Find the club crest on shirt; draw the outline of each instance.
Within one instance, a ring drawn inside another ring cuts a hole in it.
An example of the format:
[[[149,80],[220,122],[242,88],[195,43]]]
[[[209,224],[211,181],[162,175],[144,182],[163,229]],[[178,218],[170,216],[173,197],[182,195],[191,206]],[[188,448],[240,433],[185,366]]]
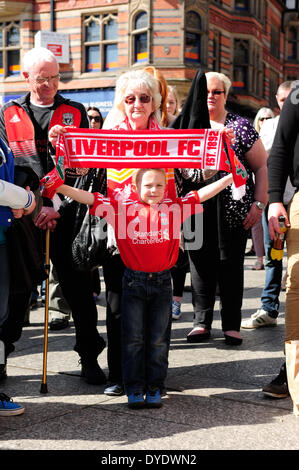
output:
[[[70,126],[74,124],[74,117],[72,113],[63,113],[63,116],[62,123],[67,126]]]

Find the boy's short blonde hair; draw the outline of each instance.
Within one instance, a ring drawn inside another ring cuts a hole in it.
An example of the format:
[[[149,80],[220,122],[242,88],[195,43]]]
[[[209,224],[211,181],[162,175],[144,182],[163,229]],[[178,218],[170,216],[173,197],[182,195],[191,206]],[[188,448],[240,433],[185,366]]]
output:
[[[165,184],[166,182],[166,173],[165,169],[161,168],[141,168],[134,170],[134,171],[132,175],[132,184],[136,186],[137,188],[138,181],[139,183],[144,173],[148,171],[156,171],[164,175],[165,179]]]

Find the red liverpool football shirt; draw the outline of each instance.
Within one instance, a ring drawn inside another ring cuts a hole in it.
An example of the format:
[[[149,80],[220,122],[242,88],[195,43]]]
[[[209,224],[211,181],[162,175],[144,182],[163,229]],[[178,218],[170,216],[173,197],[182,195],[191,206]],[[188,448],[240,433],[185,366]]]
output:
[[[119,251],[125,266],[134,270],[148,272],[159,272],[172,268],[176,262],[178,257],[181,225],[190,215],[203,211],[198,194],[195,190],[182,198],[170,199],[164,199],[158,204],[150,205],[129,199],[117,198],[117,192],[109,198],[105,197],[99,193],[94,193],[95,203],[90,209],[90,214],[105,217],[108,223],[113,226]]]

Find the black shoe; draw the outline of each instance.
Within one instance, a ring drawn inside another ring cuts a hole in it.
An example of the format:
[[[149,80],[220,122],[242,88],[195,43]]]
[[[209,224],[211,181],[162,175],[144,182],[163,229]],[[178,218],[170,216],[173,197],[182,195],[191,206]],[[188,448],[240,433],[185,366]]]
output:
[[[7,377],[7,365],[5,361],[5,364],[0,364],[0,383],[6,379]]]
[[[288,384],[287,383],[286,364],[284,363],[281,368],[279,373],[277,377],[262,389],[263,393],[267,396],[274,398],[285,398],[289,396]]]
[[[98,363],[96,358],[93,358],[93,359],[81,357],[81,376],[85,378],[85,380],[88,384],[99,385],[106,384],[107,380],[105,375]]]
[[[51,330],[61,330],[66,328],[69,327],[69,320],[65,318],[53,318],[50,322],[50,324],[49,325]]]

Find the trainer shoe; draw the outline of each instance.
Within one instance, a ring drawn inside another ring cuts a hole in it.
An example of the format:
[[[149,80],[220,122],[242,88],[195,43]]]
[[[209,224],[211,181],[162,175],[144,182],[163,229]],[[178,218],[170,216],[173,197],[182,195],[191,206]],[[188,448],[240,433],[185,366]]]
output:
[[[267,396],[274,398],[285,398],[289,396],[289,392],[288,388],[286,370],[286,364],[284,363],[280,370],[280,371],[277,377],[262,389],[263,393]]]
[[[159,390],[155,390],[155,391],[148,390],[146,393],[146,403],[147,407],[152,408],[158,408],[162,407],[162,400],[161,395]]]
[[[122,385],[118,384],[114,384],[109,386],[104,389],[104,394],[110,396],[120,396],[124,394],[124,390]]]
[[[177,320],[181,317],[182,314],[181,309],[181,303],[175,300],[173,300],[172,303],[172,319]]]
[[[12,399],[5,394],[4,393],[0,393],[0,416],[12,416],[19,415],[23,413],[24,413],[24,407],[16,403],[14,403]]]
[[[132,409],[137,409],[142,408],[145,406],[145,402],[143,394],[139,392],[137,392],[128,395],[128,407]]]
[[[277,319],[269,316],[268,312],[267,312],[261,308],[256,312],[247,320],[242,321],[241,326],[243,328],[248,329],[252,329],[269,326],[277,326]]]

